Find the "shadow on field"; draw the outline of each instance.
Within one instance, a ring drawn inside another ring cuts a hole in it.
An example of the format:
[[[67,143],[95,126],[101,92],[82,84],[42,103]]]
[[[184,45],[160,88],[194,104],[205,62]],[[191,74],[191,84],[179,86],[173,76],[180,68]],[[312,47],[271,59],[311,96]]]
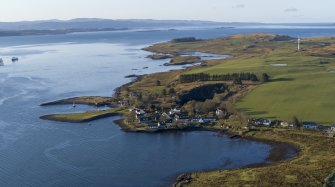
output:
[[[238,110],[240,110],[240,111],[245,113],[249,115],[250,116],[261,116],[265,118],[271,119],[275,119],[278,117],[274,116],[267,116],[268,112],[264,111],[253,111],[249,108],[242,108]]]
[[[275,78],[277,79],[273,79],[269,82],[279,82],[292,81],[295,79],[291,78]]]

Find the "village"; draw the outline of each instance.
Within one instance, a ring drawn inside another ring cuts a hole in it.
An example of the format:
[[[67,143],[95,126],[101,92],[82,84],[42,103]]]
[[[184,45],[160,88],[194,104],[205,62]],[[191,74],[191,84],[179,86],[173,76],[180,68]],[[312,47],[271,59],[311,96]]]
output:
[[[249,125],[252,126],[257,126],[272,127],[291,128],[299,128],[305,130],[311,130],[323,132],[327,133],[333,137],[333,136],[335,132],[335,125],[330,126],[328,125],[322,125],[315,122],[305,121],[302,122],[298,121],[290,122],[277,120],[273,120],[261,118],[257,118],[259,119],[255,119],[249,120]]]
[[[169,112],[161,112],[157,111],[153,112],[149,112],[142,109],[137,108],[129,109],[129,110],[133,116],[133,123],[138,127],[145,127],[150,130],[171,130],[175,129],[196,128],[210,127],[213,126],[218,125],[222,128],[228,129],[233,127],[228,123],[224,123],[228,125],[220,124],[224,121],[227,122],[228,120],[222,120],[222,116],[224,115],[224,111],[220,109],[217,109],[212,117],[203,116],[203,115],[190,116],[185,112],[178,108],[170,109]],[[285,128],[292,128],[306,130],[323,132],[327,134],[329,137],[333,137],[335,134],[335,125],[327,126],[319,124],[314,122],[306,121],[301,122],[297,120],[297,121],[290,122],[277,120],[273,120],[264,118],[259,118],[255,119],[248,119],[248,126],[242,127],[245,129],[251,129],[254,127],[262,127]]]
[[[136,109],[129,109],[135,117],[135,120],[132,121],[138,126],[144,126],[150,129],[166,129],[164,130],[172,129],[193,128],[197,127],[212,126],[217,122],[218,118],[216,117],[206,117],[198,115],[197,117],[192,117],[187,114],[180,109],[176,108],[172,109],[168,112],[161,112],[157,111],[153,112],[147,112],[143,109],[134,108]],[[218,109],[216,112],[216,115],[219,116],[222,111]]]

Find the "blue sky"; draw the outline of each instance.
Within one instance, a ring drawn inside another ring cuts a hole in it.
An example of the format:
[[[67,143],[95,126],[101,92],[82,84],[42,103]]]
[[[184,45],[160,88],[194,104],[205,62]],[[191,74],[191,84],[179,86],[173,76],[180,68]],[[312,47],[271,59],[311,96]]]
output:
[[[335,21],[335,14],[333,10],[335,6],[335,0],[239,0],[0,0],[0,21],[42,20],[47,19],[96,18],[123,19],[129,19],[133,18],[140,19],[175,19],[198,20],[206,20],[236,22],[331,22]]]

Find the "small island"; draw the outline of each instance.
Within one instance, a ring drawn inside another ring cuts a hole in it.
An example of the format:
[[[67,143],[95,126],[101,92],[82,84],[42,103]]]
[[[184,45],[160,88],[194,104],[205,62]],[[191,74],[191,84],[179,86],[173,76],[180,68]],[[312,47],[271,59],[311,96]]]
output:
[[[159,60],[170,59],[174,57],[174,55],[168,54],[151,54],[153,55],[149,55],[146,57],[154,60]]]
[[[147,58],[150,58],[154,60],[159,60],[170,59],[169,63],[164,64],[165,66],[178,65],[182,65],[198,63],[203,63],[201,57],[189,55],[183,55],[173,54],[175,55],[169,54],[151,54],[153,55],[148,55]]]
[[[154,45],[144,49],[159,54],[177,54],[190,51],[224,55],[229,54],[232,58],[205,60],[206,66],[197,66],[186,69],[141,76],[131,83],[120,87],[112,98],[87,97],[62,100],[45,104],[69,104],[73,102],[94,105],[106,105],[112,108],[105,111],[98,111],[79,114],[58,114],[40,118],[50,120],[74,122],[85,122],[110,115],[120,114],[124,117],[118,123],[123,130],[137,132],[158,132],[182,130],[208,130],[228,133],[233,137],[240,137],[268,142],[287,143],[296,147],[299,152],[297,156],[288,160],[279,160],[274,164],[267,164],[232,170],[197,172],[180,175],[174,186],[323,186],[333,186],[335,181],[335,141],[334,137],[335,129],[331,124],[335,122],[332,107],[335,106],[335,101],[331,99],[335,89],[331,86],[335,79],[333,71],[335,62],[334,53],[335,38],[328,37],[304,39],[301,49],[297,47],[297,39],[286,36],[270,34],[249,34],[229,36],[217,39],[201,40],[194,39],[176,40]],[[174,56],[171,61],[178,64],[184,62],[191,63],[200,60],[189,56]],[[285,66],[273,66],[273,64],[285,64]]]
[[[88,122],[99,119],[108,117],[121,115],[124,113],[124,109],[120,108],[115,108],[117,109],[110,109],[94,111],[89,111],[82,113],[59,114],[54,114],[42,116],[39,119],[56,121],[60,122],[79,123]]]

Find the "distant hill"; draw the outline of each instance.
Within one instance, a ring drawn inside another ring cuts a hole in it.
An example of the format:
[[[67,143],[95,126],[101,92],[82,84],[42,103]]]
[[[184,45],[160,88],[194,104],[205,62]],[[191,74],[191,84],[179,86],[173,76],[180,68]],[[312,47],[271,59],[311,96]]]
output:
[[[78,32],[110,31],[122,30],[137,29],[144,29],[165,28],[188,27],[216,26],[221,27],[223,23],[207,21],[203,21],[173,20],[153,20],[145,19],[141,20],[137,19],[117,20],[106,19],[88,18],[77,18],[79,19],[65,20],[53,20],[33,21],[11,22],[0,22],[0,37],[11,36],[38,35],[47,35],[64,34]]]
[[[61,20],[55,20],[33,21],[11,22],[0,22],[0,30],[56,30],[79,29],[101,29],[112,28],[116,29],[123,28],[133,29],[138,28],[167,27],[193,26],[214,25],[219,25],[223,24],[218,22],[202,21],[198,21],[176,20],[135,20],[137,19],[121,20],[100,19],[92,18],[79,18],[77,19],[69,20],[65,21]]]
[[[141,19],[131,19],[115,20],[109,19],[87,18],[77,18],[79,19],[65,20],[52,20],[32,21],[10,22],[0,22],[0,36],[12,36],[35,35],[43,35],[64,34],[76,32],[110,31],[120,30],[137,29],[150,29],[165,28],[170,29],[184,27],[215,27],[219,29],[231,28],[235,27],[256,26],[274,26],[278,25],[295,26],[334,26],[334,23],[304,23],[274,24],[268,23],[266,24],[249,22],[251,23],[233,22],[216,22],[210,21],[188,20],[163,20]]]

